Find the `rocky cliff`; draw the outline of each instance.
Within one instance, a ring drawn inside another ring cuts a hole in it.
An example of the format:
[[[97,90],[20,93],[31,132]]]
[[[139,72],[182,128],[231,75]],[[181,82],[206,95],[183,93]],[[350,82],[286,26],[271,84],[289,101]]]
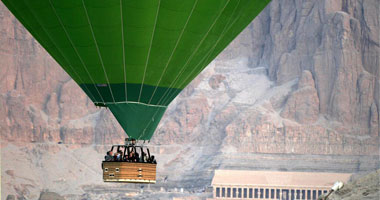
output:
[[[319,1],[273,0],[268,6],[229,46],[223,53],[172,102],[150,144],[159,159],[159,187],[175,187],[181,185],[186,188],[201,188],[209,184],[213,169],[224,168],[337,171],[352,172],[373,170],[379,168],[379,59],[379,4],[379,0],[323,0]],[[108,110],[96,108],[75,83],[30,35],[1,3],[0,8],[0,128],[2,159],[13,159],[9,152],[17,152],[20,157],[30,157],[30,162],[18,160],[2,164],[2,179],[10,185],[5,188],[6,192],[27,196],[47,188],[57,182],[64,190],[55,188],[55,192],[91,193],[91,187],[82,185],[103,184],[97,179],[87,180],[85,176],[67,175],[73,179],[65,181],[55,177],[56,173],[51,171],[52,180],[35,175],[44,166],[54,167],[51,151],[61,156],[74,154],[85,146],[93,156],[78,159],[70,157],[66,163],[85,167],[87,162],[97,164],[92,159],[101,159],[105,149],[101,146],[122,142],[124,135],[121,128]],[[12,168],[20,163],[31,166],[32,173],[26,174]],[[63,178],[72,171],[63,169],[58,175]],[[89,174],[100,173],[99,168],[94,168]],[[54,144],[60,141],[67,146],[61,147]],[[73,188],[83,187],[79,191]]]
[[[175,112],[168,115],[158,133],[169,137],[167,133],[180,134],[191,133],[196,136],[200,129],[210,132],[218,127],[217,134],[223,132],[228,136],[224,140],[224,145],[243,146],[247,152],[287,153],[301,153],[305,152],[315,154],[342,154],[357,155],[378,153],[379,115],[379,1],[327,1],[273,1],[260,15],[218,58],[198,79],[193,82],[171,107]],[[196,124],[203,128],[196,129]],[[191,122],[189,126],[183,122]],[[179,142],[181,137],[175,137]]]
[[[375,200],[379,199],[380,195],[380,181],[379,183],[380,170],[377,170],[377,171],[367,174],[352,178],[347,184],[345,184],[343,188],[329,196],[329,199],[334,200],[353,200],[362,199],[371,200]]]

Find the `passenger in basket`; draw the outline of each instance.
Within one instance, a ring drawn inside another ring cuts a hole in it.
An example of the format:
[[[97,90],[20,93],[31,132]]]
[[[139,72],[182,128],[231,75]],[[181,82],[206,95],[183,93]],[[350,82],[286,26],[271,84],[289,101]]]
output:
[[[157,163],[154,156],[152,154],[150,161],[152,162],[150,163],[156,164],[157,164]]]
[[[112,151],[108,151],[106,156],[105,157],[105,161],[113,161],[114,160],[113,156],[113,152]]]
[[[133,149],[132,149],[129,154],[129,160],[130,162],[134,162],[135,157],[135,153]]]
[[[142,156],[140,162],[148,162],[147,154],[144,152],[143,151]]]
[[[135,155],[134,162],[139,162],[140,160],[139,155],[136,151]]]
[[[120,151],[118,151],[116,155],[116,160],[118,161],[122,161],[122,152]]]

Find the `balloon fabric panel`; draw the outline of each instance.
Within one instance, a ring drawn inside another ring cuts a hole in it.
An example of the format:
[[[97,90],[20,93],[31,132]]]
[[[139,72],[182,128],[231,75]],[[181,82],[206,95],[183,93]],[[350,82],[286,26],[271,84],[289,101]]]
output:
[[[95,104],[110,108],[117,120],[129,136],[136,139],[149,140],[153,134],[168,105],[265,7],[271,0],[112,0],[32,0],[1,0],[34,37],[74,80]]]

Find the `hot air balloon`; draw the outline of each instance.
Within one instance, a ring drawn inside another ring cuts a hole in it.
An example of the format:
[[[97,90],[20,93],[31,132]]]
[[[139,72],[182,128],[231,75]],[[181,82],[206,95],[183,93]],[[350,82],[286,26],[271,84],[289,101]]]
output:
[[[168,105],[263,9],[271,0],[1,0],[34,37],[74,80],[97,106],[108,107],[129,137],[136,140],[150,140]]]

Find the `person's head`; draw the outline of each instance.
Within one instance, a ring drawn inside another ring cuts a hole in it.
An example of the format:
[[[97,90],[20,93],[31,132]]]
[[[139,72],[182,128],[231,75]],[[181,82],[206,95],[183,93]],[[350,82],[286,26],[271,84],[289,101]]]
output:
[[[111,151],[109,151],[109,155],[112,156],[113,154],[113,152]]]

